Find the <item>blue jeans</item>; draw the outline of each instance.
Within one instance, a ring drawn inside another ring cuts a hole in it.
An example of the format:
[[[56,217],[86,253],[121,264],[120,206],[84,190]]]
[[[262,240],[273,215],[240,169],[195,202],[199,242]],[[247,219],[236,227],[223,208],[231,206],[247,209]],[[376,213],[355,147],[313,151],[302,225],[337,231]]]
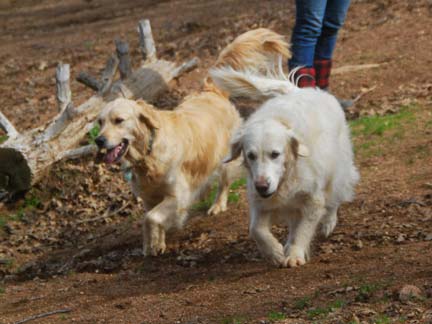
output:
[[[289,62],[290,69],[299,66],[312,67],[315,59],[331,59],[336,43],[338,30],[342,27],[350,4],[350,0],[296,0],[296,22],[292,36],[292,57]]]

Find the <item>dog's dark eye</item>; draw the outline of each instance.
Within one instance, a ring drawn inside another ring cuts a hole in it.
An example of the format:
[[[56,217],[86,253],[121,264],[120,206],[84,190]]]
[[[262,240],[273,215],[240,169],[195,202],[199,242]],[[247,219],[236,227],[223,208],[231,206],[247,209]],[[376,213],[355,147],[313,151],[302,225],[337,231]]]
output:
[[[271,154],[271,158],[274,159],[278,158],[280,155],[280,153],[276,151],[272,151]]]
[[[114,120],[114,124],[118,125],[119,124],[120,124],[125,120],[121,118],[115,118]]]
[[[250,151],[247,155],[247,157],[248,159],[254,161],[252,160],[256,160],[257,157],[256,154],[255,154],[251,152]]]

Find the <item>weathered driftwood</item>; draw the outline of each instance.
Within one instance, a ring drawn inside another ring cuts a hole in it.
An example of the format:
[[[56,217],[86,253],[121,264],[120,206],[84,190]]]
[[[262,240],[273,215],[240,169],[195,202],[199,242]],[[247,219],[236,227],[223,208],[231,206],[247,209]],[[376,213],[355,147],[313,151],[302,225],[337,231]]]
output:
[[[116,56],[110,56],[99,80],[85,73],[80,73],[77,79],[98,93],[76,108],[73,106],[69,84],[69,64],[59,64],[56,73],[56,90],[59,114],[47,125],[21,133],[18,133],[10,121],[0,111],[0,126],[7,134],[8,140],[0,145],[0,190],[14,193],[26,190],[41,179],[51,165],[60,160],[80,157],[95,151],[95,145],[80,146],[101,109],[106,103],[120,96],[137,99],[151,100],[167,88],[168,82],[193,68],[197,65],[197,58],[178,66],[172,62],[157,59],[149,22],[145,20],[140,22],[139,28],[141,49],[145,62],[136,70],[132,72],[128,43],[116,39]],[[120,80],[114,81],[114,77],[118,69],[120,73]]]

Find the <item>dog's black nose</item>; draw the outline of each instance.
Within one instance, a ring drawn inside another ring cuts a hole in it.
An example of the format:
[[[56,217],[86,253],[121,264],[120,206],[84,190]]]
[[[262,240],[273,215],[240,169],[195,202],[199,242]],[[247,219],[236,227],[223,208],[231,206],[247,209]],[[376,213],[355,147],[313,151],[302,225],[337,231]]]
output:
[[[255,187],[257,191],[260,195],[265,196],[267,193],[269,188],[269,184],[266,182],[262,183],[257,183],[256,182]]]
[[[96,145],[100,148],[104,148],[106,144],[107,141],[105,137],[103,136],[98,136],[95,140]]]

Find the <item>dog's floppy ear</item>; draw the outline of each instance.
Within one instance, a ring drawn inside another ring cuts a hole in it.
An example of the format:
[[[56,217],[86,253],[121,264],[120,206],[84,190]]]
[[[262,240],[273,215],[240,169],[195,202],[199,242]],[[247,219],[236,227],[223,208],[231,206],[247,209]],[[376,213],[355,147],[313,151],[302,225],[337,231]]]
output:
[[[300,156],[301,157],[306,157],[310,155],[309,149],[304,144],[299,141],[296,135],[293,131],[294,130],[289,129],[288,132],[288,138],[289,144],[294,155],[296,159]]]
[[[228,156],[224,158],[223,163],[228,163],[236,159],[240,156],[242,150],[243,142],[242,144],[243,137],[243,133],[242,129],[238,129],[233,136],[231,143],[230,152]]]
[[[137,112],[139,122],[145,124],[148,128],[153,129],[159,129],[160,126],[158,121],[156,118],[154,110],[152,106],[141,100],[138,100],[137,103],[139,104],[140,108]]]
[[[291,147],[293,153],[296,158],[301,157],[305,157],[309,156],[310,153],[308,148],[303,144],[298,141],[297,138],[293,137],[290,139],[290,143]]]

